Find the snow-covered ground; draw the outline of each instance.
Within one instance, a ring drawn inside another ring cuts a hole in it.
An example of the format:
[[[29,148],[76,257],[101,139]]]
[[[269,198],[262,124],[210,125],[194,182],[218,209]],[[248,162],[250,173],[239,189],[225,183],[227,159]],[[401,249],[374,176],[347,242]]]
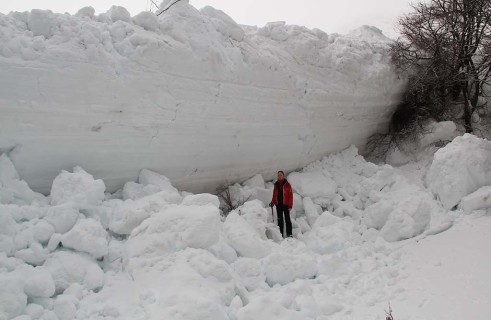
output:
[[[300,168],[330,152],[340,151],[352,143],[362,150],[369,135],[385,127],[404,83],[393,71],[388,62],[387,40],[377,28],[365,26],[347,35],[329,35],[319,30],[273,22],[261,28],[238,25],[223,12],[209,7],[197,10],[183,0],[158,17],[146,11],[132,18],[124,8],[114,7],[107,13],[95,15],[93,9],[85,8],[73,15],[37,10],[0,15],[0,152],[8,152],[18,171],[34,190],[48,194],[53,180],[60,170],[79,165],[104,181],[108,190],[114,191],[130,180],[137,180],[139,169],[148,168],[167,175],[177,187],[195,192],[212,191],[221,183],[243,180],[259,172],[269,178],[279,167],[288,171]]]
[[[273,222],[271,211],[265,205],[272,195],[272,184],[257,175],[243,183],[229,187],[233,196],[251,199],[226,217],[220,215],[218,198],[210,194],[193,194],[177,190],[167,178],[148,170],[141,170],[138,182],[128,182],[117,194],[104,193],[104,182],[94,178],[80,167],[61,172],[55,179],[49,197],[31,191],[6,155],[0,156],[0,319],[7,319],[195,319],[383,319],[390,303],[396,320],[474,319],[487,320],[491,314],[491,258],[489,254],[491,225],[491,142],[464,134],[436,152],[433,161],[411,163],[399,168],[365,162],[354,146],[310,164],[300,171],[287,175],[294,188],[294,238],[283,240]]]

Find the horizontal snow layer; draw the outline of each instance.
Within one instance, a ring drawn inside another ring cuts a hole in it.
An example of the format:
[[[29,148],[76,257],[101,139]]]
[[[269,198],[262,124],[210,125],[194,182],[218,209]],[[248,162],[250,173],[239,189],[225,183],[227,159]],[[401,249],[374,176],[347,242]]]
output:
[[[177,187],[191,191],[212,190],[218,184],[247,178],[257,173],[270,174],[281,168],[288,171],[301,167],[325,154],[354,144],[363,149],[367,136],[384,127],[403,85],[390,68],[387,47],[388,40],[374,28],[365,27],[350,35],[328,35],[319,30],[271,22],[263,28],[239,26],[223,12],[207,7],[199,11],[185,2],[179,2],[159,17],[145,13],[132,18],[121,8],[113,8],[106,14],[94,16],[93,10],[85,8],[74,16],[37,10],[0,16],[0,152],[7,152],[21,175],[35,191],[46,193],[58,171],[79,165],[104,181],[109,191],[114,191],[129,180],[135,180],[140,169],[147,168],[167,175]]]

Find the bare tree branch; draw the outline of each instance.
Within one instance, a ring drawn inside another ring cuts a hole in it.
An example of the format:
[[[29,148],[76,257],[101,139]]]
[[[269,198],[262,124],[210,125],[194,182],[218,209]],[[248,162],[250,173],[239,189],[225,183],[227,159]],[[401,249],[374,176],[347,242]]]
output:
[[[159,16],[163,13],[168,10],[173,6],[180,1],[182,0],[177,0],[175,1],[171,4],[162,10],[157,14],[155,15]]]

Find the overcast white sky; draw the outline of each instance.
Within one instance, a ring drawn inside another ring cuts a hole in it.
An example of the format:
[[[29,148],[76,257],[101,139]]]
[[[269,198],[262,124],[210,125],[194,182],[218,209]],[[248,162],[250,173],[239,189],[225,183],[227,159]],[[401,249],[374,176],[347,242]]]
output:
[[[328,33],[345,33],[364,24],[375,26],[383,30],[385,34],[391,36],[395,35],[395,24],[399,15],[409,11],[409,4],[418,0],[307,0],[299,1],[277,0],[243,0],[239,1],[223,0],[190,0],[191,4],[198,8],[208,5],[212,6],[225,12],[240,24],[255,25],[261,26],[270,21],[285,21],[289,24],[303,25],[312,28],[319,28]],[[93,6],[97,12],[105,12],[113,5],[120,5],[125,7],[134,15],[147,9],[148,0],[82,0],[78,1],[68,0],[0,0],[0,12],[5,13],[12,11],[26,11],[34,8],[47,9],[57,12],[65,12],[74,13],[83,6]],[[154,1],[158,4],[161,0]]]

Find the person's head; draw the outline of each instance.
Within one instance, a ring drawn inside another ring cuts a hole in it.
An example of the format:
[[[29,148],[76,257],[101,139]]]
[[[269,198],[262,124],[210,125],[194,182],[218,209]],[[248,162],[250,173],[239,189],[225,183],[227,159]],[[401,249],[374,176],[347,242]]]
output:
[[[280,172],[279,170],[277,174],[278,180],[278,181],[282,181],[284,178],[284,172],[280,170]]]

